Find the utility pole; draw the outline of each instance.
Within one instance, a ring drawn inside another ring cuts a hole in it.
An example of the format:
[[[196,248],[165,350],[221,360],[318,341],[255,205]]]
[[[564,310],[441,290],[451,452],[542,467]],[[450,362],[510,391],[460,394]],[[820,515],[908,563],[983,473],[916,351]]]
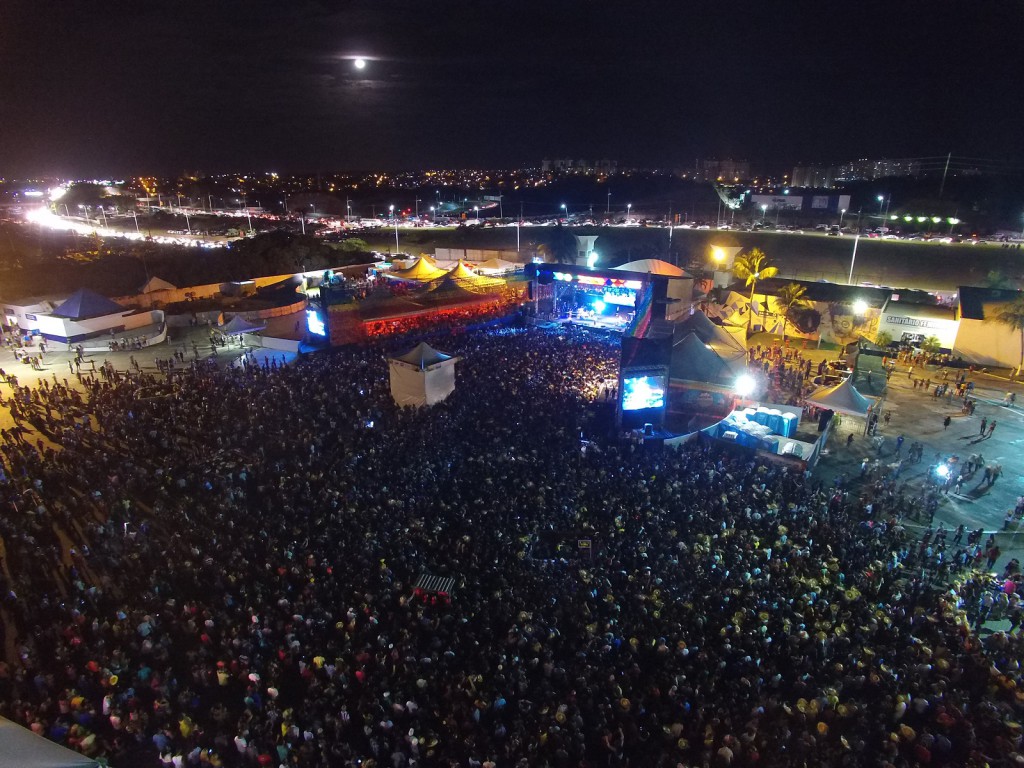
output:
[[[520,251],[520,230],[522,222],[523,216],[523,203],[524,202],[520,201],[520,208],[519,217],[517,221],[517,225],[516,229],[517,235],[517,253],[521,252]]]
[[[944,169],[940,186],[939,195],[940,200],[944,190],[944,186],[948,171],[951,159],[951,151],[947,156],[947,158]]]

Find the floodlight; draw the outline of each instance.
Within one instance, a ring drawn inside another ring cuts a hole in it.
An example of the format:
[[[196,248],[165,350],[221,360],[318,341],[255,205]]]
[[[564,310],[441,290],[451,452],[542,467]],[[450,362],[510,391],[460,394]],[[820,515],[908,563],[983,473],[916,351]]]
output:
[[[739,396],[744,398],[750,396],[754,391],[756,386],[756,382],[754,378],[748,374],[741,374],[736,380],[734,386],[734,390]]]

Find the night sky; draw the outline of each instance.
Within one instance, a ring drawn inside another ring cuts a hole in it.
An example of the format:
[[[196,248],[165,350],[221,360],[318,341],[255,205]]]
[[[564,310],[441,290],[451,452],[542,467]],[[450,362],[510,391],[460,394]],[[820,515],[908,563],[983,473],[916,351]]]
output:
[[[0,175],[102,175],[238,170],[306,171],[537,166],[544,157],[609,158],[634,166],[684,167],[699,157],[742,157],[760,166],[877,157],[954,155],[1023,161],[1021,75],[1024,65],[1024,4],[1016,0],[974,3],[705,2],[458,0],[453,2],[258,0],[6,0],[0,8]],[[355,70],[353,57],[366,56],[367,68]]]

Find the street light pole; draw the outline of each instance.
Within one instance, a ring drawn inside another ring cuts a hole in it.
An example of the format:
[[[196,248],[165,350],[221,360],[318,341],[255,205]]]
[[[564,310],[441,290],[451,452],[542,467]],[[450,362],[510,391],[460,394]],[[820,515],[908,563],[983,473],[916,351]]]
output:
[[[137,233],[137,234],[141,234],[138,223],[137,218],[137,214],[135,210],[133,210],[132,213]]]
[[[517,220],[516,233],[517,231],[517,253],[520,252],[520,230],[522,222],[523,216],[523,204],[520,200],[520,207],[519,216]]]
[[[611,193],[610,190],[607,194],[606,213],[606,215],[610,215],[610,201]]]
[[[631,220],[631,210],[632,204],[628,202],[627,207],[627,222],[628,224]]]
[[[389,213],[393,221],[394,226],[395,230],[395,252],[397,257],[399,250],[399,239],[397,218],[395,215],[395,209],[392,203],[389,207]]]
[[[762,213],[762,225],[764,225],[766,215],[767,207],[766,203],[761,205]]]
[[[859,240],[859,230],[855,237],[852,254],[851,261],[850,269],[848,279],[848,285],[852,285],[852,279],[854,270],[854,266],[857,252],[857,248]]]
[[[476,216],[476,221],[479,222],[479,206],[475,206],[474,209]]]
[[[839,227],[841,232],[842,226],[843,218],[846,212],[846,208],[842,208],[844,209],[841,209],[841,214],[839,222]]]
[[[563,203],[559,206],[565,213],[565,217],[567,223],[568,221],[568,212],[567,205]]]

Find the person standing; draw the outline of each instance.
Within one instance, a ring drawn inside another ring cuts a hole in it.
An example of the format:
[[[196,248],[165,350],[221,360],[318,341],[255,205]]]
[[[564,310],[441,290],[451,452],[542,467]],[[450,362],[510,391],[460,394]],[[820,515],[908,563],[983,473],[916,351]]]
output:
[[[983,417],[983,418],[980,424],[980,429],[979,434],[984,437],[988,424],[987,417]]]
[[[990,439],[996,427],[997,422],[994,420],[988,425],[988,433],[987,437]]]
[[[986,552],[987,558],[988,558],[986,568],[991,569],[1000,555],[1001,551],[998,545],[993,543]]]
[[[951,418],[948,414],[944,419],[943,421],[944,431],[946,428],[947,430],[951,423]]]

